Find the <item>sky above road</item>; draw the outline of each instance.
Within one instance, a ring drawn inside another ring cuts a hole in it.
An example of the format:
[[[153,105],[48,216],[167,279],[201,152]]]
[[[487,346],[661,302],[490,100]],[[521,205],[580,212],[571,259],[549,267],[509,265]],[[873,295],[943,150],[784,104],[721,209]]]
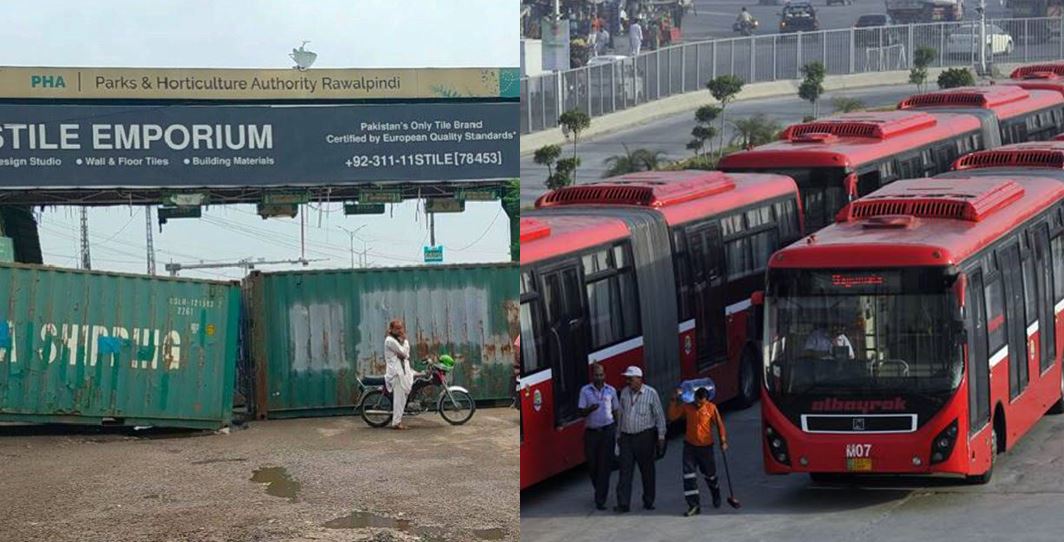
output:
[[[157,0],[6,0],[0,4],[6,46],[0,65],[17,66],[237,68],[291,68],[288,51],[309,39],[306,48],[318,54],[315,68],[513,67],[519,65],[518,2],[494,0],[421,0],[414,2],[391,0]],[[232,261],[244,258],[289,259],[301,257],[300,219],[260,219],[251,205],[209,207],[202,218],[174,220],[153,231],[159,273],[166,262]],[[305,205],[305,255],[315,268],[350,267],[350,231],[357,229],[355,247],[374,266],[410,265],[422,262],[422,248],[428,241],[427,223],[420,202],[410,201],[391,206],[386,215],[345,217],[339,202]],[[446,263],[508,261],[509,233],[507,217],[497,202],[468,204],[464,213],[437,215],[437,243],[444,245]],[[91,208],[89,222],[93,269],[143,273],[146,269],[146,224],[144,207]],[[77,207],[52,207],[39,214],[42,246],[47,265],[75,266],[81,218]],[[240,278],[241,268],[181,272],[183,277]],[[274,266],[261,269],[284,269],[292,266]]]

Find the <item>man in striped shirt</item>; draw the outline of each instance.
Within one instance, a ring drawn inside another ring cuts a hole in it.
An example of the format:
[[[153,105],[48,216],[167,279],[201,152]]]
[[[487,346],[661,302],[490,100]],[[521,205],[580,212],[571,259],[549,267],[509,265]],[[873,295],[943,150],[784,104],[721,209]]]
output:
[[[639,367],[631,366],[622,374],[627,378],[628,384],[621,392],[620,397],[619,443],[620,451],[620,472],[617,494],[618,503],[615,512],[624,513],[629,511],[634,473],[634,468],[638,465],[642,484],[644,509],[653,510],[656,490],[655,471],[656,453],[664,448],[666,431],[664,411],[658,394],[653,388],[643,383],[643,373]]]

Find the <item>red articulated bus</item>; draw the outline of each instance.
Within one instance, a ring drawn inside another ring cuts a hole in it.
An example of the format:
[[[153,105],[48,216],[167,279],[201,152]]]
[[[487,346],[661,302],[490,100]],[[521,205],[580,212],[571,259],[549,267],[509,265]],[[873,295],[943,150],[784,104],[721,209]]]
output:
[[[612,385],[621,387],[623,369],[631,364],[645,368],[648,382],[664,394],[683,379],[709,376],[716,382],[718,398],[749,405],[759,398],[760,317],[749,319],[750,293],[762,289],[767,260],[775,250],[801,237],[800,206],[794,180],[778,175],[746,174],[733,175],[704,171],[638,173],[557,190],[539,198],[536,211],[524,212],[521,221],[521,295],[522,373],[518,384],[521,403],[521,488],[525,488],[583,462],[583,421],[576,409],[579,390],[589,381],[589,363],[601,362]]]
[[[1014,144],[969,154],[957,160],[953,167],[953,171],[938,175],[944,178],[982,176],[990,175],[997,176],[1001,175],[1027,177],[1031,176],[1050,177],[1064,181],[1064,139],[1059,136],[1053,140]]]
[[[1064,95],[1060,90],[1030,89],[1015,85],[992,85],[954,88],[910,96],[898,104],[898,110],[920,110],[932,112],[944,112],[974,115],[981,118],[986,128],[985,133],[986,148],[993,148],[1003,144],[1047,140],[1064,130]]]
[[[1005,80],[996,83],[996,85],[1018,87],[1030,90],[1041,90],[1052,91],[1064,94],[1064,77],[1052,72],[1030,72],[1020,78]]]
[[[834,215],[849,201],[898,179],[930,176],[947,171],[955,159],[970,152],[986,148],[987,136],[979,118],[968,114],[936,113],[904,111],[852,113],[790,126],[780,135],[782,140],[724,156],[718,165],[722,171],[774,173],[790,176],[797,182],[802,197],[806,231],[814,231],[830,223]]]
[[[1021,66],[1013,70],[1010,75],[1010,79],[1017,80],[1023,79],[1031,74],[1040,73],[1052,73],[1060,76],[1064,76],[1064,61],[1051,61]]]
[[[1064,182],[1042,176],[985,175],[898,181],[850,204],[839,213],[836,223],[772,255],[765,298],[765,384],[762,405],[763,460],[768,473],[808,472],[815,478],[835,474],[953,474],[981,483],[990,479],[996,455],[1010,448],[1048,411],[1063,412],[1064,376],[1061,369],[1064,297],[1064,223]]]

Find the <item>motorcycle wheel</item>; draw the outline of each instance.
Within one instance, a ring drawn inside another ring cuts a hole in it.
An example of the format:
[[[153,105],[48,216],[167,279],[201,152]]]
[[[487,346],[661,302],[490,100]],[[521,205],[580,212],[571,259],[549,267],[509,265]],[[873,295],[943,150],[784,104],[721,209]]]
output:
[[[373,390],[365,394],[360,404],[361,416],[365,423],[372,427],[379,428],[388,425],[392,419],[392,411],[393,405],[391,399],[379,390]]]
[[[467,422],[473,415],[476,409],[476,405],[470,394],[460,391],[453,391],[449,394],[445,393],[440,397],[437,407],[440,414],[447,422],[453,425],[461,425]]]

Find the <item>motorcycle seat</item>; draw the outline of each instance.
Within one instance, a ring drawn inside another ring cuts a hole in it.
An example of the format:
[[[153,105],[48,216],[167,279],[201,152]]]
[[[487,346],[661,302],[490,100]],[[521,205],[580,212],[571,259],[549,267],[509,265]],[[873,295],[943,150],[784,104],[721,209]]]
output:
[[[383,387],[385,384],[385,377],[381,375],[377,375],[373,376],[366,376],[362,378],[362,383],[366,386],[378,386]]]

